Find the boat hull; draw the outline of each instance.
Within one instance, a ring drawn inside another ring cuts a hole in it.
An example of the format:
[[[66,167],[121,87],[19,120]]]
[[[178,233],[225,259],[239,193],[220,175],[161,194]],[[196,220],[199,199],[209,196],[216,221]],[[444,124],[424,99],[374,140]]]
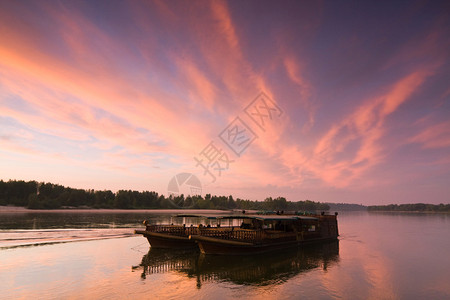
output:
[[[149,243],[152,248],[175,249],[190,249],[194,250],[199,248],[195,242],[195,241],[189,239],[189,237],[177,236],[161,233],[152,232],[148,231],[142,231],[136,230],[136,234],[141,234],[146,237]]]
[[[257,244],[240,242],[226,241],[216,238],[212,238],[195,235],[190,238],[196,241],[201,252],[205,254],[220,255],[248,255],[264,253],[274,251],[291,248],[298,247],[302,245],[323,242],[333,240],[338,240],[335,238],[321,238],[305,241],[300,241],[294,240],[286,241],[272,242]]]

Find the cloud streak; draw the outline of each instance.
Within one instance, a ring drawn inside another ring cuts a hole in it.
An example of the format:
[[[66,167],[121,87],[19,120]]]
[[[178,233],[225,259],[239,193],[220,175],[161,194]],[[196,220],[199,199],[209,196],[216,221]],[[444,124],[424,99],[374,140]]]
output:
[[[375,28],[367,28],[367,37],[340,20],[349,17],[345,15],[328,15],[329,7],[286,5],[253,7],[225,1],[174,4],[162,1],[121,3],[110,8],[110,14],[103,15],[105,3],[34,3],[25,1],[0,3],[0,117],[4,126],[0,132],[1,162],[20,158],[37,174],[46,173],[41,160],[51,161],[54,178],[64,178],[64,184],[83,182],[82,168],[93,170],[87,181],[100,188],[110,179],[112,189],[129,185],[142,189],[156,189],[163,193],[169,179],[178,172],[202,173],[193,158],[213,140],[235,161],[215,184],[204,182],[209,192],[233,190],[236,196],[261,199],[265,196],[255,190],[301,198],[301,191],[308,190],[319,198],[311,200],[325,200],[330,196],[322,190],[340,189],[349,194],[359,189],[350,200],[359,202],[360,188],[387,185],[378,169],[397,162],[393,149],[408,148],[425,163],[445,162],[438,175],[449,174],[448,157],[444,152],[450,148],[449,135],[447,70],[449,50],[447,22],[440,9],[430,4],[430,10],[437,20],[429,23],[420,12],[412,12],[418,25],[409,34],[395,27],[383,39]],[[238,115],[255,131],[258,137],[241,157],[236,157],[217,136]],[[261,92],[266,93],[283,111],[283,115],[262,131],[242,111]],[[19,172],[10,168],[1,170],[2,179]],[[297,18],[297,13],[303,16],[314,15],[318,18]],[[439,173],[428,174],[430,182]],[[74,171],[71,175],[64,172],[68,167]],[[103,175],[109,170],[114,176]],[[127,179],[120,183],[121,174]]]

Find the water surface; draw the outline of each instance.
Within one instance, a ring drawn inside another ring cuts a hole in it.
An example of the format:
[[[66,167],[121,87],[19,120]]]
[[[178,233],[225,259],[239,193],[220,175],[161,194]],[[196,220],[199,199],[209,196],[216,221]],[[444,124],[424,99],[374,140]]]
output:
[[[450,215],[359,213],[343,213],[338,216],[340,236],[339,242],[292,250],[248,257],[205,256],[198,253],[151,249],[145,238],[133,235],[133,230],[140,227],[143,218],[158,222],[170,221],[167,214],[150,213],[141,213],[69,215],[66,222],[62,214],[28,216],[11,214],[7,217],[0,213],[0,276],[0,299],[37,297],[47,299],[69,298],[74,299],[119,299],[143,298],[162,299],[222,299],[237,298],[260,299],[297,299],[302,298],[325,299],[450,299],[450,259],[448,253],[450,246]],[[21,240],[8,243],[6,236]]]

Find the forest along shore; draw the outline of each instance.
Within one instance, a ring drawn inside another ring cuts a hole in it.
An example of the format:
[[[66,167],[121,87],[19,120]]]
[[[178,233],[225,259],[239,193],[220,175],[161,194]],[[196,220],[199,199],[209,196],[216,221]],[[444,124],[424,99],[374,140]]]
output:
[[[255,210],[277,210],[306,211],[329,211],[329,206],[325,203],[316,202],[308,200],[292,202],[283,197],[272,198],[268,197],[262,201],[235,198],[231,195],[227,196],[220,196],[208,194],[204,195],[184,196],[183,194],[166,196],[153,191],[143,191],[121,190],[114,192],[108,190],[76,189],[56,184],[32,181],[12,180],[6,181],[0,180],[0,205],[11,205],[36,209],[57,209],[69,207],[85,208],[120,209],[170,209],[174,208],[183,209],[232,209]]]

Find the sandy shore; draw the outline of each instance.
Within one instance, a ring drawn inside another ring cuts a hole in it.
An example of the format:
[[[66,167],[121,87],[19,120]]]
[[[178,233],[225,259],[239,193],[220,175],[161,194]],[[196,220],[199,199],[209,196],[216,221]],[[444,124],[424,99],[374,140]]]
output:
[[[30,211],[30,210],[24,207],[8,206],[0,206],[0,212],[25,212]]]

